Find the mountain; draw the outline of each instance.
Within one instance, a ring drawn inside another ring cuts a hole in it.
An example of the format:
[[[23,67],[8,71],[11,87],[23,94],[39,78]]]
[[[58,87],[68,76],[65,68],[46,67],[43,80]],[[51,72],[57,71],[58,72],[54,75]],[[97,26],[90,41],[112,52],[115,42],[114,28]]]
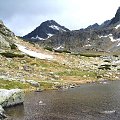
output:
[[[94,24],[89,26],[83,30],[96,30],[103,29],[112,25],[110,25],[111,21],[112,20],[107,20],[105,21],[100,25],[97,23]]]
[[[90,25],[86,28],[83,30],[95,30],[102,29],[107,27],[114,26],[118,24],[120,24],[120,7],[119,7],[115,15],[116,16],[111,19],[112,20],[108,20],[104,21],[100,26],[98,23],[96,23],[92,25]],[[79,29],[82,30],[84,29]]]
[[[115,17],[110,20],[105,21],[103,24],[99,25],[97,23],[93,25],[88,26],[86,29],[82,29],[78,30],[68,31],[63,33],[59,33],[50,38],[49,38],[45,41],[40,41],[37,43],[41,46],[58,51],[66,51],[78,53],[85,52],[119,52],[120,50],[120,8],[118,8],[117,13],[116,11]]]
[[[25,39],[32,41],[46,40],[48,38],[60,32],[60,33],[70,31],[69,29],[65,28],[65,27],[60,25],[56,22],[53,20],[48,20],[44,22],[34,30],[30,33],[22,37]]]
[[[120,7],[119,7],[116,13],[114,19],[113,17],[110,23],[110,25],[111,25],[115,24],[119,22],[120,24]]]
[[[11,49],[11,48],[14,43],[15,40],[16,42],[16,38],[13,32],[10,31],[4,24],[0,19],[0,51],[3,50],[7,49]]]
[[[96,23],[92,25],[91,25],[86,28],[86,30],[93,30],[98,29],[100,25]]]

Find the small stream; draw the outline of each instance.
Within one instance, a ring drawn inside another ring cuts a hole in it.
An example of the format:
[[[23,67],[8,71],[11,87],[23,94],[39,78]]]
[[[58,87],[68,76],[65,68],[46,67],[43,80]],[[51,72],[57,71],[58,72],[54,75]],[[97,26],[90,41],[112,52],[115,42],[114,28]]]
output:
[[[24,105],[21,105],[9,108],[6,108],[6,113],[9,117],[5,120],[120,120],[120,81],[109,81],[106,83],[97,83],[85,84],[75,88],[71,88],[67,90],[55,90],[51,91],[35,92],[27,93],[25,97],[25,100]]]

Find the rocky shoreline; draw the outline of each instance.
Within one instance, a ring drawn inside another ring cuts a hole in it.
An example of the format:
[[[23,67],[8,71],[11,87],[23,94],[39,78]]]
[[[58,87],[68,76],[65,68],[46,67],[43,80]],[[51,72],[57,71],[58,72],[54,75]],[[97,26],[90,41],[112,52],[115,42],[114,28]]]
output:
[[[0,89],[0,120],[2,120],[7,117],[5,114],[4,107],[8,107],[13,106],[18,104],[22,104],[24,101],[24,91],[20,89],[13,89],[9,90],[5,89]]]
[[[9,90],[5,89],[0,89],[0,120],[2,120],[6,118],[7,116],[6,117],[4,108],[7,107],[9,107],[14,106],[19,104],[23,104],[24,100],[24,95],[25,97],[24,92],[26,90],[18,89],[13,89]],[[54,88],[49,90],[67,90],[73,88],[80,87],[80,85],[88,83],[95,83],[104,84],[108,84],[106,83],[110,80],[106,80],[100,79],[97,81],[92,81],[92,80],[87,82],[87,81],[83,83],[78,83],[80,84],[76,83],[71,83],[67,84],[69,83],[59,84],[55,85],[51,88]],[[35,93],[37,91],[37,92],[41,92],[45,90],[36,90],[34,88]],[[32,81],[28,81],[31,82],[32,85],[33,81]]]

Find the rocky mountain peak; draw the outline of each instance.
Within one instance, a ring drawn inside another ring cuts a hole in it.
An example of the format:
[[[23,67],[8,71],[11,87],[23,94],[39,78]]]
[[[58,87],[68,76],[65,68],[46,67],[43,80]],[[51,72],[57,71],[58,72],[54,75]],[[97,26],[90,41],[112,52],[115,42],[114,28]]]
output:
[[[105,21],[105,22],[100,25],[99,25],[96,23],[87,27],[88,28],[77,30],[79,31],[75,30],[68,32],[61,33],[54,36],[50,38],[45,41],[40,41],[37,43],[41,46],[58,51],[63,51],[79,53],[86,52],[119,52],[120,48],[120,7],[119,7],[115,15],[115,17],[110,20]]]
[[[119,7],[115,15],[115,16],[111,21],[110,26],[111,24],[115,24],[119,22],[120,22],[120,7]]]
[[[91,25],[86,28],[86,30],[94,30],[99,28],[99,24],[98,23],[94,23],[96,24]]]
[[[45,40],[50,37],[60,32],[66,32],[70,30],[66,28],[65,27],[60,25],[56,22],[53,20],[48,20],[40,24],[40,26],[39,26],[34,30],[30,33],[24,36],[24,37],[22,38],[27,39],[31,41]]]
[[[50,25],[60,25],[58,23],[53,20],[48,20],[42,23],[41,24],[41,25],[45,24],[49,26]]]

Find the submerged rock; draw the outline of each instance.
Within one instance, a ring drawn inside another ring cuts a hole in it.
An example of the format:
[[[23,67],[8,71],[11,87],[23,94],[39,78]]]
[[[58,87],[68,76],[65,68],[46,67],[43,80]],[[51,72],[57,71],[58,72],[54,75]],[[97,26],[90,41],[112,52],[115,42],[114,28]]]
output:
[[[3,107],[7,107],[15,105],[20,104],[24,102],[24,92],[22,90],[18,89],[14,89],[8,90],[4,89],[0,89],[0,105]]]

